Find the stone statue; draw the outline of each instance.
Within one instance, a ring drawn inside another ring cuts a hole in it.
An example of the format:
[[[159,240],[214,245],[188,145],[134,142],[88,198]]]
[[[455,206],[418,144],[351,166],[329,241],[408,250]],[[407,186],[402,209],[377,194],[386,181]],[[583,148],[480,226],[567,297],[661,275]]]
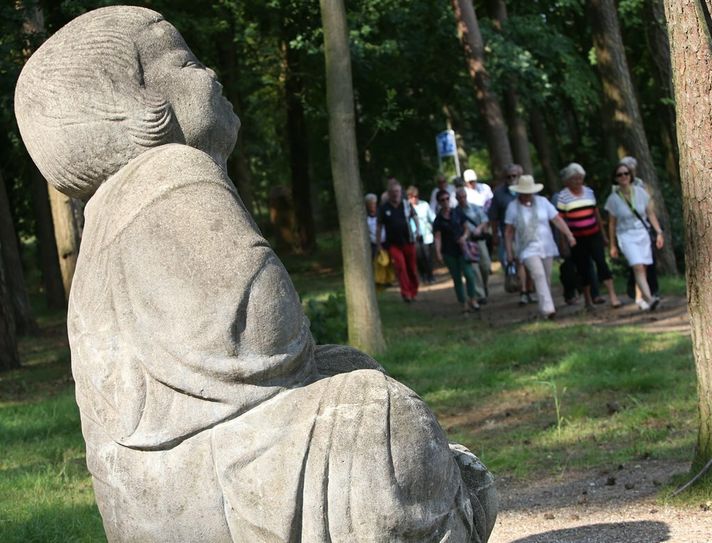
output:
[[[424,402],[409,389],[386,376],[375,360],[349,347],[315,345],[291,279],[251,219],[226,173],[226,160],[235,144],[239,122],[213,73],[196,59],[176,29],[157,13],[145,8],[114,6],[83,14],[55,34],[30,58],[18,81],[15,100],[16,114],[24,142],[45,178],[62,192],[88,201],[83,241],[71,292],[68,322],[77,399],[96,498],[109,541],[292,542],[487,541],[496,515],[496,499],[491,476],[474,455],[460,446],[451,445]]]

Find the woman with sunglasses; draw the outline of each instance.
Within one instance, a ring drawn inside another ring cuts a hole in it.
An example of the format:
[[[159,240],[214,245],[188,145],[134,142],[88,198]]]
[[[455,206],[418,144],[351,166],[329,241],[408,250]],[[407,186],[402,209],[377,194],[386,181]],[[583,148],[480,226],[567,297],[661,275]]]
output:
[[[659,250],[663,247],[664,238],[649,195],[644,189],[633,184],[632,171],[625,163],[620,162],[614,170],[614,186],[612,194],[608,197],[605,208],[610,213],[609,224],[610,254],[613,259],[618,257],[620,248],[633,271],[636,283],[641,292],[645,304],[641,304],[641,308],[655,310],[661,299],[652,295],[647,279],[646,267],[653,263],[650,228],[654,229],[655,245]]]
[[[437,261],[446,265],[452,278],[457,299],[463,307],[463,313],[479,310],[480,307],[476,300],[476,279],[472,264],[465,257],[462,250],[463,245],[467,236],[467,232],[459,215],[455,214],[450,207],[450,193],[446,190],[440,190],[437,194],[437,203],[441,206],[433,225],[435,252]],[[463,273],[465,277],[467,299],[462,282]]]

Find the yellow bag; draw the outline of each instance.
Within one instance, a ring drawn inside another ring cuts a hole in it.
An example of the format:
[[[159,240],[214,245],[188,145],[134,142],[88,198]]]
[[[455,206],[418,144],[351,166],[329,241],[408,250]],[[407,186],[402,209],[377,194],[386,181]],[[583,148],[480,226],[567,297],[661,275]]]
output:
[[[395,279],[395,274],[390,262],[390,258],[387,251],[383,249],[381,249],[374,260],[374,273],[375,283],[378,285],[389,285],[393,283]]]

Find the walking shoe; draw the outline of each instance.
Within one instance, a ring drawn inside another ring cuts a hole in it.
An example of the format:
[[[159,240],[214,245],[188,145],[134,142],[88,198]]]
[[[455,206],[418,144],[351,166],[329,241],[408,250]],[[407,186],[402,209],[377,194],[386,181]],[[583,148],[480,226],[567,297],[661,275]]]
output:
[[[535,292],[530,292],[526,294],[528,303],[537,303],[538,300]]]
[[[481,298],[476,301],[481,305],[486,305],[488,302],[487,298]]]
[[[650,304],[648,304],[645,300],[641,299],[640,301],[639,299],[636,303],[642,311],[646,311],[650,309]]]
[[[651,302],[649,308],[650,311],[654,311],[658,306],[659,305],[661,300],[659,297],[655,296],[656,297],[653,297]]]
[[[519,305],[522,306],[527,305],[529,302],[528,297],[526,293],[522,293],[520,294]]]

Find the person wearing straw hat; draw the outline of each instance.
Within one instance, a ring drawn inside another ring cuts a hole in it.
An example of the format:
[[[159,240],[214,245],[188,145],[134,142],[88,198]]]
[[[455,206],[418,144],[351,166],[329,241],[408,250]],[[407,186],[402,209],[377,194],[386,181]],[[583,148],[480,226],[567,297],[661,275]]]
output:
[[[522,175],[517,183],[509,188],[518,195],[508,206],[505,215],[505,243],[508,262],[518,261],[523,262],[533,279],[538,296],[538,306],[540,314],[547,318],[553,318],[555,311],[550,280],[553,258],[559,255],[549,223],[553,224],[566,238],[571,246],[576,246],[576,240],[554,206],[546,198],[536,195],[542,190],[543,185],[535,182],[531,175]]]

